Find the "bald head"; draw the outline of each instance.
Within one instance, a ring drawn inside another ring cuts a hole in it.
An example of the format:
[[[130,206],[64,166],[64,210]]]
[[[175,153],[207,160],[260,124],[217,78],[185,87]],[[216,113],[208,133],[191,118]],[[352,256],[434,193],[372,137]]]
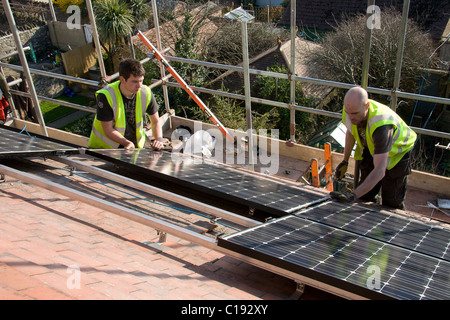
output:
[[[345,96],[344,100],[344,104],[348,103],[361,105],[363,106],[367,104],[368,100],[368,94],[366,90],[361,87],[354,87],[350,89],[349,89]]]
[[[350,118],[351,122],[356,125],[367,119],[368,113],[369,104],[368,99],[368,94],[366,90],[360,87],[353,87],[347,92],[344,98],[344,109],[346,113]]]

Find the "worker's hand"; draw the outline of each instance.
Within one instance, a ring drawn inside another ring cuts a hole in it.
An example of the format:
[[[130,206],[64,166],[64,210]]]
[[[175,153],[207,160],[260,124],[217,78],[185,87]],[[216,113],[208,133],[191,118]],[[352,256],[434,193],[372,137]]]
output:
[[[348,162],[344,160],[336,167],[335,174],[336,179],[341,180],[343,179],[348,168]]]
[[[332,198],[342,202],[353,202],[356,198],[355,194],[353,193],[343,192],[333,191],[329,194],[331,198]]]
[[[126,142],[123,146],[125,150],[129,151],[133,151],[135,148],[135,146],[133,142],[127,140],[127,144]]]
[[[162,139],[156,139],[152,142],[151,146],[153,149],[158,151],[162,149],[164,145]]]

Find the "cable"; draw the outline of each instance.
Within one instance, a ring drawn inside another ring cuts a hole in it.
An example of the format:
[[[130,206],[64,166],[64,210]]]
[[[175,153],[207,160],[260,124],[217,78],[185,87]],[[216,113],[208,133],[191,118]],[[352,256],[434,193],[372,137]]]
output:
[[[26,134],[30,137],[32,137],[28,132],[26,129],[26,123],[24,127],[19,133],[19,134],[23,132],[24,130]]]

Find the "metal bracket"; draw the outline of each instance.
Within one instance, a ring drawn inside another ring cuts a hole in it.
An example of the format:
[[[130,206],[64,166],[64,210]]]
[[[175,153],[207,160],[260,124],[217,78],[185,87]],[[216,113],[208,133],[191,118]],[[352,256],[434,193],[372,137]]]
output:
[[[249,210],[249,215],[252,216],[254,215],[255,209],[255,208],[250,207]]]
[[[293,300],[299,300],[303,294],[306,286],[304,283],[296,283],[296,288],[295,292],[291,295],[290,299]]]
[[[77,169],[74,167],[69,166],[68,168],[69,172],[69,176],[73,176]]]
[[[0,183],[5,183],[6,181],[6,175],[2,174],[0,174]]]
[[[161,231],[157,231],[157,235],[159,235],[159,238],[158,243],[164,243],[166,240],[167,235],[166,233]]]
[[[445,215],[450,216],[450,212],[449,214],[448,212],[429,202],[427,202],[427,205],[417,205],[415,206],[421,207],[425,207],[432,208],[432,212],[431,213],[430,218],[431,220],[435,211],[436,210],[440,211],[445,214]]]

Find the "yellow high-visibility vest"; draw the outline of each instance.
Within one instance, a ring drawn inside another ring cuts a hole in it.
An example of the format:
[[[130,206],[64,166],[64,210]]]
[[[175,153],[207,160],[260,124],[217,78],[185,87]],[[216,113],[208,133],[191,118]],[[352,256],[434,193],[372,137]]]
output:
[[[379,127],[385,125],[391,125],[394,127],[393,142],[391,150],[389,152],[389,162],[387,168],[389,170],[391,169],[402,159],[403,155],[410,151],[414,146],[417,135],[401,118],[400,116],[387,106],[372,100],[369,100],[369,114],[366,129],[366,142],[371,155],[374,155],[374,149],[373,132]],[[348,130],[350,130],[357,143],[357,145],[354,156],[355,160],[362,160],[362,151],[364,147],[361,142],[358,132],[357,126],[352,124],[344,109],[342,116],[342,119]]]
[[[119,89],[120,81],[113,82],[104,88],[96,92],[96,96],[100,93],[104,94],[107,99],[109,104],[113,111],[114,117],[114,128],[123,136],[125,133],[126,122],[124,105],[121,93]],[[144,118],[147,107],[151,100],[151,91],[149,87],[143,85],[136,95],[136,100],[135,115],[137,148],[143,148],[145,143]],[[119,147],[119,144],[108,138],[105,134],[100,121],[99,121],[95,115],[89,141],[88,147],[96,149],[115,149]]]

